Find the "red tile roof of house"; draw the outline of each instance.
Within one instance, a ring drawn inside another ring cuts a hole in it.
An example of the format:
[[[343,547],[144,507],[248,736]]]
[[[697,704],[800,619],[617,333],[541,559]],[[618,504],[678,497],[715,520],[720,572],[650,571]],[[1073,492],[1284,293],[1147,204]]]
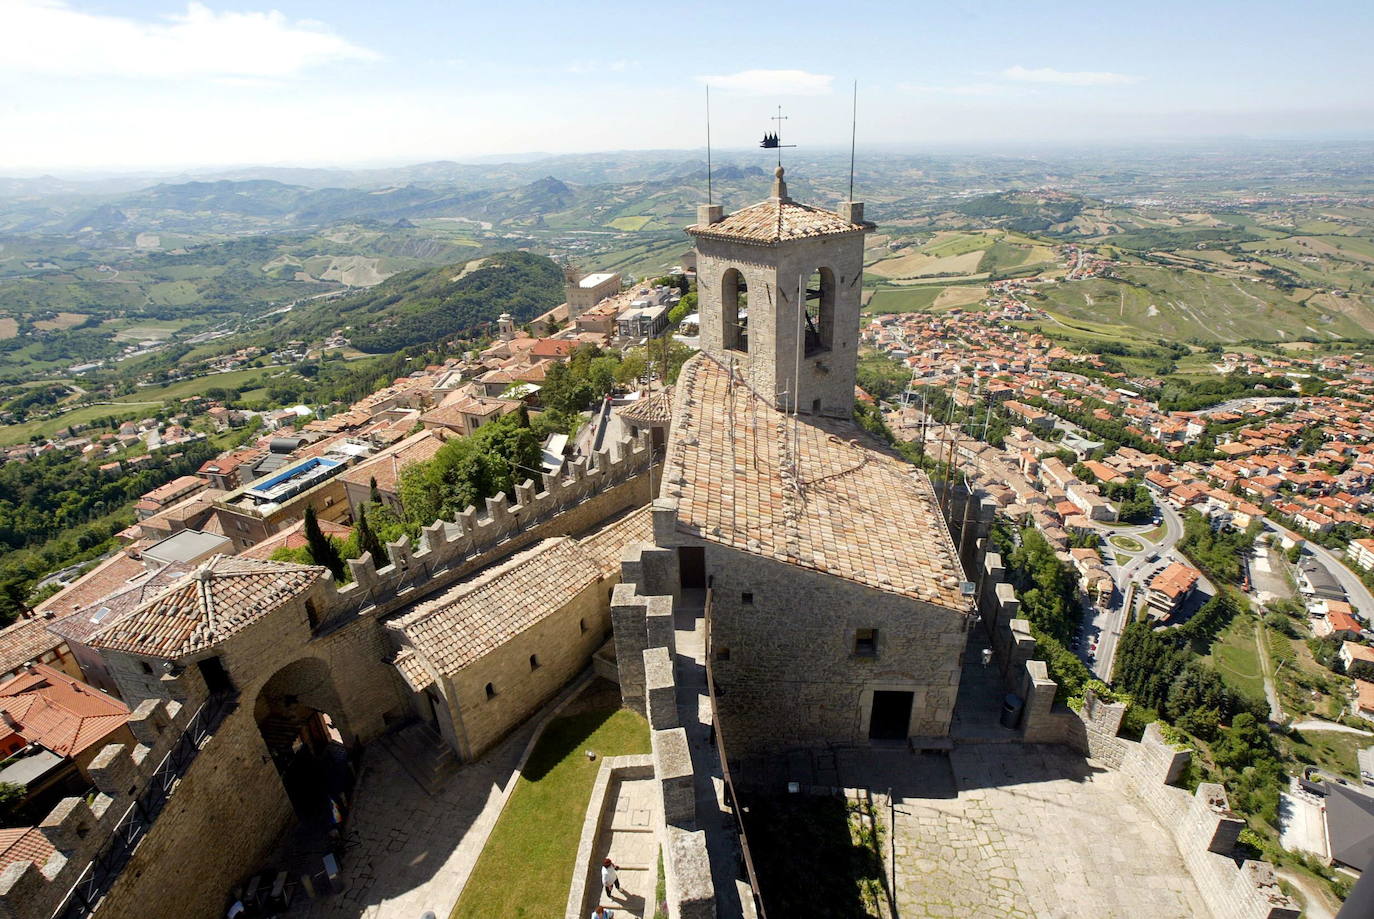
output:
[[[14,862],[30,862],[42,867],[56,851],[47,838],[39,829],[27,827],[14,827],[12,828],[0,828],[0,872]]]
[[[76,756],[124,725],[128,721],[129,709],[122,702],[61,672],[40,663],[28,667],[0,686],[0,707],[15,723],[13,729],[30,743],[37,743],[61,756]]]

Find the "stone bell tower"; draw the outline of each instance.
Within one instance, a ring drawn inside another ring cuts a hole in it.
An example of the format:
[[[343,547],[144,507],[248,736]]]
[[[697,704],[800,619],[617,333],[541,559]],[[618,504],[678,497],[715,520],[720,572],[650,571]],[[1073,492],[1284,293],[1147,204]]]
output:
[[[771,196],[765,201],[726,216],[719,205],[700,206],[697,224],[686,230],[695,238],[702,350],[728,366],[732,364],[754,390],[782,410],[849,418],[853,411],[865,234],[874,227],[863,219],[863,203],[843,202],[838,213],[794,202],[788,195],[782,166],[777,167]]]

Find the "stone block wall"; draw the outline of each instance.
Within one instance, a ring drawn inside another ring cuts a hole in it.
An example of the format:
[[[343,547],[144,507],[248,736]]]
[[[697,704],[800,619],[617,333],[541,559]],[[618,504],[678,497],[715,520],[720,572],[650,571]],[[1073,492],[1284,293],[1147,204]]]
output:
[[[718,653],[713,665],[720,689],[718,716],[730,739],[732,757],[830,743],[858,743],[867,741],[873,691],[907,691],[913,696],[908,736],[945,737],[949,733],[971,615],[874,589],[836,577],[697,540],[690,544],[704,545],[707,575],[713,586],[713,640]],[[876,653],[858,654],[855,639],[860,629],[877,630]],[[779,693],[787,696],[788,705],[778,705]]]
[[[37,827],[57,851],[45,865],[13,862],[0,875],[0,917],[30,919],[52,915],[95,858],[105,851],[116,831],[135,815],[135,801],[142,797],[207,700],[208,693],[197,671],[189,670],[176,677],[164,676],[166,699],[145,699],[132,711],[128,724],[134,743],[107,745],[93,759],[88,770],[98,792],[91,801],[73,797],[62,800]],[[220,826],[197,827],[201,839],[218,838],[223,844],[186,849],[177,823],[202,810],[198,797],[198,775],[217,768],[216,754],[234,743],[221,726],[202,741],[198,754],[168,794],[160,814],[134,848],[125,869],[104,894],[99,910],[106,915],[214,916],[220,912],[224,891],[214,862],[235,845],[252,844],[252,840],[227,839]],[[222,805],[271,808],[277,804],[252,773],[252,762],[248,761],[237,800]],[[173,870],[179,882],[159,886],[140,883],[140,877],[161,870]],[[267,765],[278,788],[274,767]]]
[[[622,581],[617,585],[612,605],[618,669],[624,704],[646,715],[651,727],[651,759],[663,823],[657,829],[663,860],[670,919],[715,919],[715,895],[705,833],[697,828],[696,781],[688,741],[677,702],[672,596],[645,596],[639,592],[648,559],[663,552],[647,546],[627,548],[622,564]]]
[[[579,848],[565,913],[566,919],[581,919],[590,914],[587,892],[599,890],[600,874],[594,847],[603,827],[612,820],[617,788],[620,782],[652,778],[654,772],[653,757],[648,755],[629,755],[603,758],[591,795],[580,838]]]
[[[1020,608],[1009,585],[1002,581],[1002,562],[996,553],[986,553],[981,567],[978,593],[983,625],[1011,690],[1019,692],[1024,702],[1020,731],[1023,742],[1064,744],[1122,773],[1138,798],[1172,837],[1198,889],[1217,919],[1295,919],[1299,914],[1296,904],[1281,892],[1271,864],[1248,860],[1238,867],[1232,855],[1243,821],[1230,811],[1224,787],[1204,782],[1193,794],[1172,785],[1187,766],[1191,752],[1175,749],[1164,741],[1158,723],[1149,724],[1139,744],[1117,736],[1126,706],[1107,702],[1088,691],[1081,711],[1053,704],[1058,685],[1048,677],[1044,662],[1033,659],[1035,644],[1026,621],[1015,617]]]
[[[607,614],[609,583],[596,580],[561,607],[464,668],[437,680],[451,714],[458,754],[465,761],[475,760],[536,712],[586,667],[596,648],[602,644],[611,623]],[[485,687],[492,684],[495,694],[488,698]]]

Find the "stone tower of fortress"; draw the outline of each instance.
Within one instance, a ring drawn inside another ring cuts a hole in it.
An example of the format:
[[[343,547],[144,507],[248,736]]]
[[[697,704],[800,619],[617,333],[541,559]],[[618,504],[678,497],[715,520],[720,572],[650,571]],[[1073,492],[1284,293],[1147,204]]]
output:
[[[784,411],[848,418],[853,410],[865,235],[873,226],[863,220],[863,204],[844,201],[837,213],[798,203],[789,198],[782,166],[777,168],[770,198],[725,217],[721,205],[701,206],[697,224],[687,230],[696,240],[702,351],[739,370],[754,390]]]

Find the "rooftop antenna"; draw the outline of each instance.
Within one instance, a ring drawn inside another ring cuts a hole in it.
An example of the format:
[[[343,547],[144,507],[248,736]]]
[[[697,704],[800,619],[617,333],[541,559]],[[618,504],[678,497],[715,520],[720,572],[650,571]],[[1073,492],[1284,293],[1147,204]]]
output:
[[[706,94],[706,142],[707,166],[708,205],[713,205],[712,179],[711,146],[710,111],[709,89],[709,85],[705,86]]]
[[[781,167],[781,149],[794,147],[797,145],[786,145],[781,143],[781,121],[789,119],[782,115],[782,108],[779,104],[776,116],[769,117],[777,123],[775,132],[765,134],[759,146],[764,149],[776,149],[778,153],[777,165]]]
[[[848,200],[852,202],[854,198],[854,184],[855,152],[857,116],[857,80],[855,80],[853,86],[852,116],[851,125],[851,160],[849,178],[849,195]]]

